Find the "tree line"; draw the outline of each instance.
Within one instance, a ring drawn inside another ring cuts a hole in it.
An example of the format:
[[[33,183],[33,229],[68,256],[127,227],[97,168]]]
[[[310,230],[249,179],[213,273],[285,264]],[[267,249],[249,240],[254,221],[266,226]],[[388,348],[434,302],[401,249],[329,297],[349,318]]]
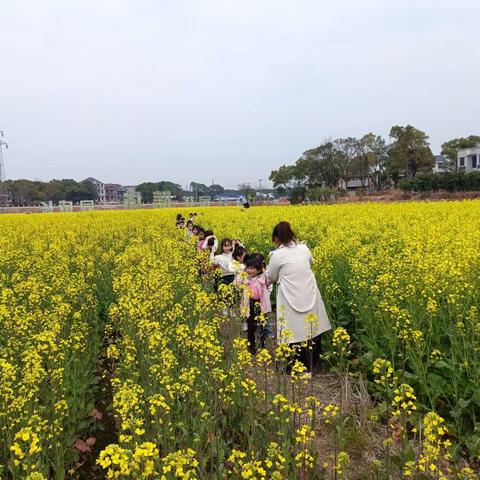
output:
[[[480,172],[447,172],[440,175],[432,173],[423,173],[414,177],[404,178],[399,182],[399,188],[406,192],[418,192],[425,193],[434,191],[445,190],[450,192],[461,191],[480,191]]]
[[[389,135],[389,142],[381,136],[368,133],[359,138],[352,137],[328,139],[316,147],[305,151],[293,165],[284,165],[272,171],[269,178],[280,193],[290,195],[293,202],[300,202],[306,197],[316,201],[326,193],[346,190],[348,181],[354,179],[358,182],[360,187],[378,190],[399,186],[400,179],[413,178],[422,173],[431,173],[435,162],[426,133],[410,125],[405,126],[392,126]],[[456,138],[443,143],[441,153],[446,159],[444,167],[447,172],[455,172],[457,168],[457,151],[462,148],[471,148],[480,143],[480,136],[472,135],[468,137]]]
[[[184,190],[181,185],[167,181],[162,181],[158,182],[145,182],[136,186],[136,191],[142,193],[142,201],[145,203],[153,203],[153,193],[157,191],[170,191],[172,196],[180,200],[186,196],[193,196],[197,198],[201,196],[207,196],[211,197],[215,195],[225,193],[226,191],[223,186],[217,184],[213,184],[209,186],[203,183],[191,182],[189,190]]]
[[[9,180],[5,182],[10,199],[10,203],[14,206],[29,206],[51,201],[55,204],[63,200],[78,203],[82,200],[98,201],[98,194],[95,184],[87,180],[79,182],[72,179],[56,179],[46,182],[24,179]],[[153,191],[170,191],[174,198],[181,200],[186,196],[193,196],[197,198],[203,196],[212,196],[222,193],[239,193],[234,190],[228,190],[217,184],[208,186],[201,183],[191,182],[189,190],[185,190],[178,184],[168,181],[161,181],[157,182],[144,182],[136,186],[136,191],[142,193],[142,203],[153,203]]]
[[[55,179],[48,182],[35,181],[23,179],[17,180],[8,180],[5,182],[10,198],[10,203],[14,206],[26,206],[40,204],[40,202],[47,202],[51,201],[55,204],[62,200],[78,203],[82,200],[95,200],[97,195],[95,185],[89,181],[79,182],[72,179],[63,179],[59,180]]]

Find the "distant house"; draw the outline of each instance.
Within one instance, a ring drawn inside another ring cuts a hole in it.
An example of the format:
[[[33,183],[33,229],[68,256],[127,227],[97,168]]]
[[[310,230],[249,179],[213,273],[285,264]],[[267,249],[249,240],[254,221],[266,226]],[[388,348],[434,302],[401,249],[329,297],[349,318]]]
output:
[[[105,184],[102,182],[92,177],[89,177],[82,181],[87,182],[89,182],[95,185],[97,194],[97,201],[100,205],[106,203],[106,195]]]
[[[131,195],[135,195],[136,193],[136,185],[132,185],[128,186],[122,186],[121,189],[121,193],[123,196],[127,194]]]
[[[105,199],[106,203],[117,203],[122,201],[123,197],[123,193],[122,189],[123,187],[119,184],[108,183],[106,184],[105,185]]]
[[[473,171],[480,171],[480,144],[475,147],[471,148],[458,150],[457,157],[457,165],[458,171],[470,172]]]
[[[443,155],[435,155],[434,158],[435,163],[433,169],[432,167],[432,172],[435,173],[444,173],[448,170],[446,170],[447,160]]]
[[[370,173],[367,178],[363,179],[357,176],[348,176],[346,186],[344,181],[343,183],[346,187],[345,189],[348,191],[353,191],[359,189],[364,189],[371,190],[373,187],[373,177]]]
[[[97,203],[101,204],[105,204],[118,203],[122,202],[125,196],[136,196],[136,186],[123,186],[119,184],[109,183],[104,183],[92,177],[89,177],[82,181],[87,181],[91,183],[96,187],[97,197]]]
[[[367,175],[367,176],[363,178],[357,175],[348,175],[346,179],[341,179],[338,183],[337,188],[344,190],[348,192],[354,192],[357,190],[365,190],[370,191],[374,190],[375,186],[374,179],[374,173],[373,168]]]

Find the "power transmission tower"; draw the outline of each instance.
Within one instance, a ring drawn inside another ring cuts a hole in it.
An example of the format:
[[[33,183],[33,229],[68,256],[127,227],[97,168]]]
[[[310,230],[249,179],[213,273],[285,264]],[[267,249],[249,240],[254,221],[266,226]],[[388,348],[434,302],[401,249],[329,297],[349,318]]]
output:
[[[5,168],[3,158],[3,147],[8,148],[8,144],[3,140],[4,136],[4,132],[0,130],[0,209],[2,210],[10,204],[10,198],[7,183],[6,185]]]

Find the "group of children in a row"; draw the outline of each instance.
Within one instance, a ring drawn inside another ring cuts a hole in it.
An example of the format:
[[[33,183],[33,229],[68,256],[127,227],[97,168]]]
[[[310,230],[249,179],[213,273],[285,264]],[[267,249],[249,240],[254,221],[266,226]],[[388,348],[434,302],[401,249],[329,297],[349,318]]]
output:
[[[272,287],[269,283],[265,272],[266,266],[265,256],[260,253],[248,253],[241,241],[237,239],[223,238],[219,244],[212,230],[206,230],[193,222],[197,214],[191,214],[187,222],[179,213],[176,223],[177,227],[184,228],[187,240],[196,242],[197,251],[208,251],[209,266],[215,270],[214,288],[216,292],[221,284],[226,285],[235,284],[241,295],[241,310],[242,316],[246,317],[246,328],[250,354],[256,354],[256,333],[259,329],[260,337],[260,347],[264,348],[266,338],[272,335],[272,330],[269,321],[269,314],[272,310],[270,299]]]

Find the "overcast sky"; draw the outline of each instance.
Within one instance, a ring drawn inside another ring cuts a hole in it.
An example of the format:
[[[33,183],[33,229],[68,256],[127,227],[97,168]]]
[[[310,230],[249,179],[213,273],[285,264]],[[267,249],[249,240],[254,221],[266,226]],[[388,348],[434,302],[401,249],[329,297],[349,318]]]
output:
[[[318,145],[326,137],[359,136],[370,131],[387,136],[392,124],[411,124],[429,134],[433,153],[438,153],[441,142],[454,137],[480,133],[480,2],[476,0],[241,0],[0,0],[0,130],[5,130],[10,147],[5,158],[7,177],[39,179],[96,177],[102,181],[135,184],[144,181],[171,180],[184,185],[192,180],[229,186],[266,179],[272,169],[295,161],[304,150]]]

